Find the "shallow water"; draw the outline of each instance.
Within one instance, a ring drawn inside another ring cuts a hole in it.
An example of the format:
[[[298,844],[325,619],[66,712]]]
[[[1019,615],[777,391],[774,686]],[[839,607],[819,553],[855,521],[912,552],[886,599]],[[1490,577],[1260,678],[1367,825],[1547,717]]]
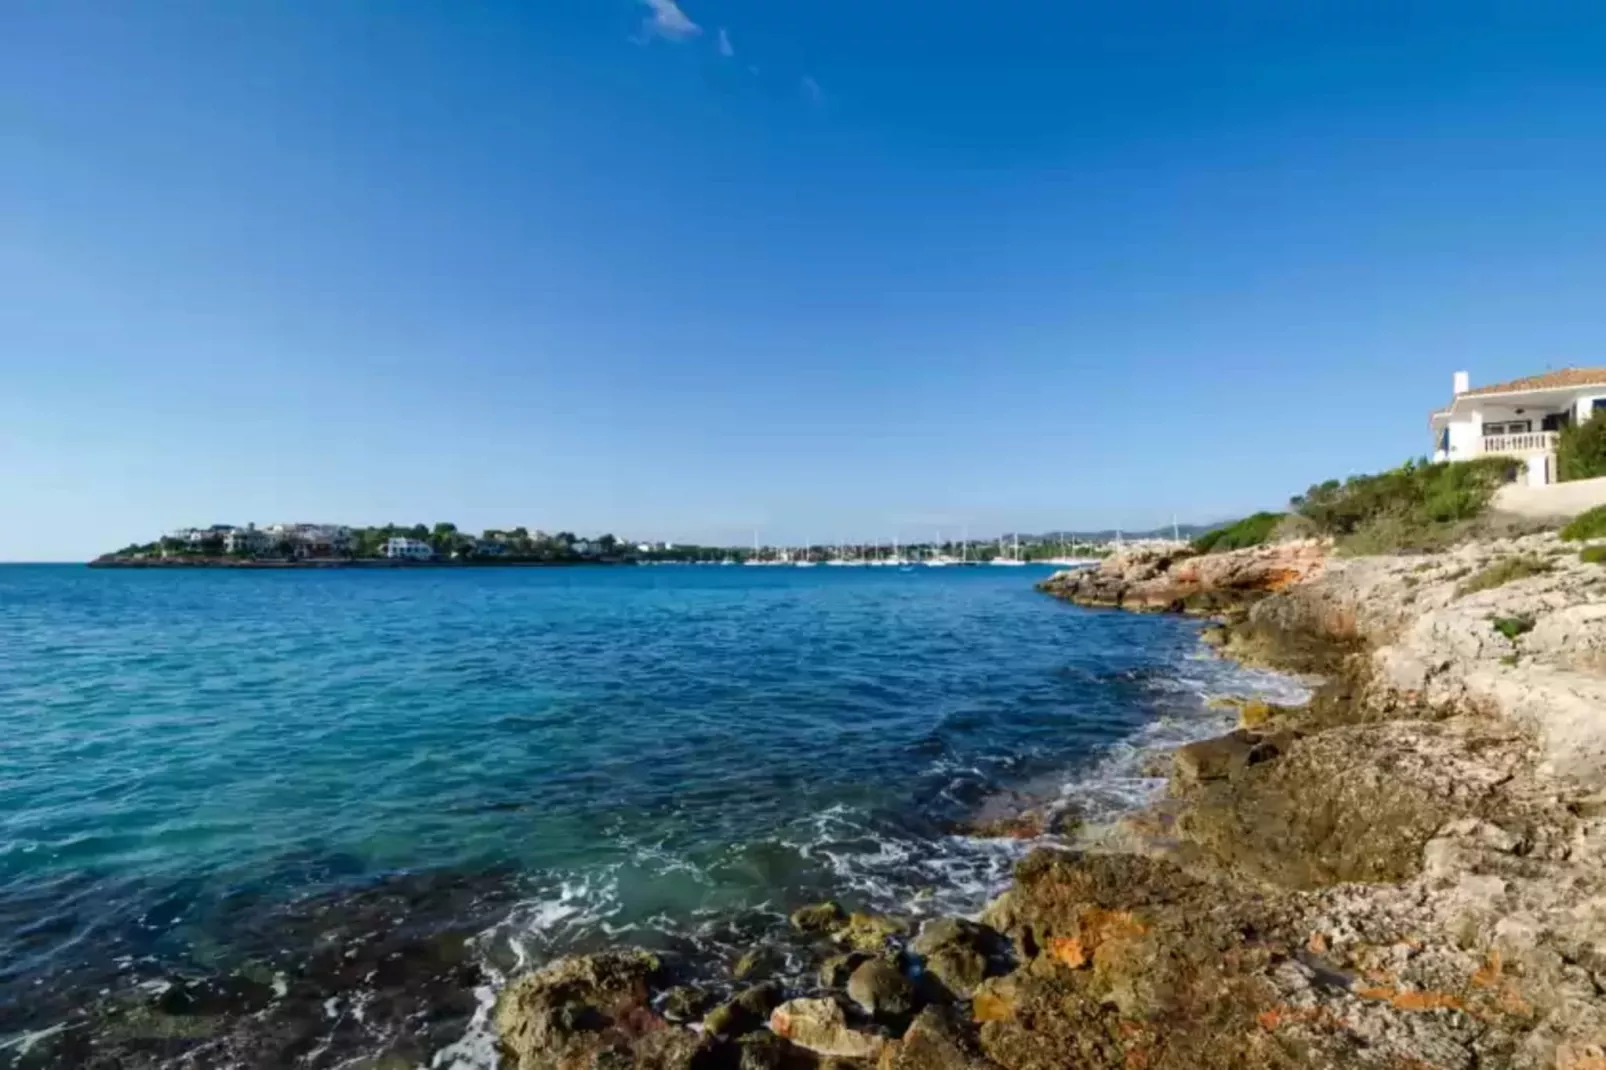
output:
[[[467,1019],[502,973],[568,948],[631,939],[715,961],[771,931],[789,907],[829,894],[875,909],[974,911],[1002,883],[1022,844],[950,836],[952,827],[1001,790],[1057,793],[1090,818],[1131,806],[1154,787],[1136,774],[1143,748],[1207,734],[1223,720],[1201,696],[1292,686],[1200,655],[1196,625],[1181,619],[1078,610],[1033,592],[1040,569],[861,569],[623,568],[294,572],[108,571],[10,565],[0,568],[0,1039],[0,1060],[69,1065],[128,1037],[97,1034],[106,1002],[161,999],[165,1011],[253,1012],[280,1031],[264,1038],[242,1025],[195,1057],[193,1039],[135,1037],[153,1060],[189,1054],[201,1065],[333,1065],[376,1047],[444,1065],[484,1063],[484,1039]],[[425,1025],[416,1001],[439,1004]]]

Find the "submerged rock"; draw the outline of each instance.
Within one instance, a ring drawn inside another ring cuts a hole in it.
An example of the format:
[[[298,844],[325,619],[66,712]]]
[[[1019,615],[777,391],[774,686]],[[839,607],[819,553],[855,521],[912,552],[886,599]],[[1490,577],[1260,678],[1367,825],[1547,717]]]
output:
[[[675,1021],[689,1021],[697,1019],[708,1007],[712,1000],[708,992],[699,987],[690,985],[680,985],[666,991],[661,999],[660,1005],[665,1017]]]
[[[799,1046],[822,1055],[853,1059],[875,1058],[887,1043],[885,1037],[849,1028],[842,1007],[832,999],[794,999],[776,1008],[770,1017],[770,1028],[777,1035]]]

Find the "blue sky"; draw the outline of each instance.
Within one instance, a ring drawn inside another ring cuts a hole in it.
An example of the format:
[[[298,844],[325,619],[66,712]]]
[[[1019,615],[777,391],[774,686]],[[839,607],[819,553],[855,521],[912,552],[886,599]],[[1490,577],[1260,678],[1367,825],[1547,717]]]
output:
[[[1427,449],[1426,411],[1446,400],[1454,369],[1485,382],[1606,357],[1606,8],[1585,4],[1260,1],[744,4],[735,0],[429,3],[19,2],[6,5],[0,68],[0,559],[78,558],[186,523],[292,519],[510,524],[683,539],[910,538],[967,524],[973,533],[1218,518],[1280,503],[1315,480],[1391,464]]]

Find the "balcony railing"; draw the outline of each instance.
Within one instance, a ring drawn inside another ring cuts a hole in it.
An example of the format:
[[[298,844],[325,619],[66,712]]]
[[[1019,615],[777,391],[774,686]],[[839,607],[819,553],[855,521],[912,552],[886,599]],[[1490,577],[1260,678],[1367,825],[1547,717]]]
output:
[[[1528,432],[1530,433],[1491,435],[1482,437],[1481,453],[1486,454],[1525,454],[1539,452],[1551,452],[1555,450],[1558,435],[1554,432]]]

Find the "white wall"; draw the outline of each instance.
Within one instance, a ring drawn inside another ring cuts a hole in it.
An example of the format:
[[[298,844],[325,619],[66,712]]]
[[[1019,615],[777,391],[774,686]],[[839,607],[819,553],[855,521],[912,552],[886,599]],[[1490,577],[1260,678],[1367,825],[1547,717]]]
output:
[[[1551,484],[1547,486],[1527,486],[1519,482],[1502,487],[1495,495],[1491,507],[1497,511],[1532,518],[1569,518],[1596,506],[1606,505],[1606,476],[1593,479]]]
[[[1475,411],[1466,417],[1452,421],[1447,426],[1449,433],[1449,443],[1448,460],[1466,460],[1476,457],[1481,436],[1481,418],[1479,413]]]

